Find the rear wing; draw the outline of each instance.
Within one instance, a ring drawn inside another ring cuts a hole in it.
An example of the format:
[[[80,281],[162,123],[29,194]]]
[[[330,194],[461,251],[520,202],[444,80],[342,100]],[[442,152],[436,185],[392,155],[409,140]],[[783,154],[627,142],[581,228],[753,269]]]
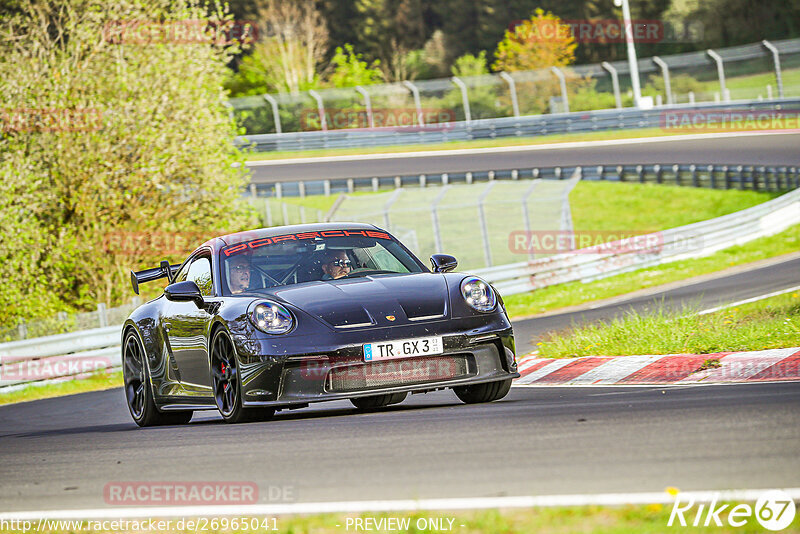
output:
[[[139,284],[142,283],[151,281],[166,277],[171,284],[175,275],[180,267],[180,264],[170,265],[167,260],[163,260],[158,268],[147,269],[137,272],[131,271],[131,282],[134,293],[138,295],[139,293]]]

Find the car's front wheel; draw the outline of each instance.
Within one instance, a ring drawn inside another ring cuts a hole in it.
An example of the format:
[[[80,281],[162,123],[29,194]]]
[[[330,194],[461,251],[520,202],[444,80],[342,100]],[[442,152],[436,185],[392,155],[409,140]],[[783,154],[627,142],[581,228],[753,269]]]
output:
[[[511,387],[512,379],[507,380],[464,386],[453,388],[455,393],[460,400],[468,404],[489,402],[501,399],[507,395]]]
[[[193,411],[160,412],[155,404],[146,357],[138,335],[131,329],[125,337],[123,348],[123,375],[127,404],[132,417],[139,427],[162,425],[174,425],[188,423],[193,415]]]
[[[220,328],[213,336],[211,346],[211,372],[212,384],[215,400],[220,413],[224,420],[229,423],[237,423],[258,420],[265,420],[271,418],[274,414],[274,409],[252,408],[245,408],[242,402],[241,379],[232,341],[226,331]]]
[[[364,411],[371,410],[402,402],[406,398],[407,394],[405,391],[400,393],[396,393],[364,397],[354,398],[350,399],[351,403],[360,410]]]

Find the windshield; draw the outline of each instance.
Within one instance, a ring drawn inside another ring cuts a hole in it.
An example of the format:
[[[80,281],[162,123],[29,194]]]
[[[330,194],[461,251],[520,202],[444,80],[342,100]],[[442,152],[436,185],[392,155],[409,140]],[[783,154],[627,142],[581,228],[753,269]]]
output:
[[[238,294],[268,288],[315,281],[326,281],[372,275],[424,272],[417,260],[386,232],[367,230],[330,230],[330,231],[298,233],[252,240],[227,246],[220,251],[224,294]]]

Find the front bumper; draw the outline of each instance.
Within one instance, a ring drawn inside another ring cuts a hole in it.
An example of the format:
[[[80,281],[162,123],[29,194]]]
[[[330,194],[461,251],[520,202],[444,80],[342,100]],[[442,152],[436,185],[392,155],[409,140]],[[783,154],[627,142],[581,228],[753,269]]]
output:
[[[498,324],[486,325],[482,328],[448,334],[433,331],[426,335],[443,335],[444,353],[429,356],[364,363],[362,343],[336,347],[325,347],[329,350],[311,353],[263,356],[240,362],[244,406],[287,406],[399,392],[416,392],[510,379],[518,376],[514,352],[513,332],[506,320]],[[365,338],[364,343],[373,341]]]

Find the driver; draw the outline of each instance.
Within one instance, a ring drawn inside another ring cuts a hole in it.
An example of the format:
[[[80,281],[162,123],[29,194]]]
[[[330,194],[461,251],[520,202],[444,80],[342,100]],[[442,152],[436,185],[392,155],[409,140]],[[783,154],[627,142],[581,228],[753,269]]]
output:
[[[352,263],[344,250],[328,250],[324,258],[321,268],[324,273],[322,279],[325,280],[338,279],[347,276],[351,271]]]
[[[229,286],[233,294],[239,294],[249,289],[251,274],[251,266],[249,256],[245,255],[237,255],[232,258],[229,263]]]

